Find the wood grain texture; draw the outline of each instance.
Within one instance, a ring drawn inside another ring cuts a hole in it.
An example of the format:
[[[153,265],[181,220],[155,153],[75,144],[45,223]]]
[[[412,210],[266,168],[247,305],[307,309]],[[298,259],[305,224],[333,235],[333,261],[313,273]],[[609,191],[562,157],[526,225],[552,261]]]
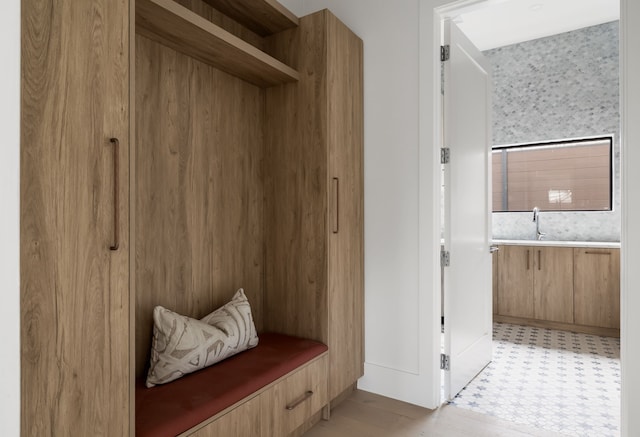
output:
[[[137,176],[136,241],[136,375],[143,376],[147,364],[151,339],[153,307],[160,305],[187,316],[200,318],[231,299],[237,288],[243,287],[249,299],[257,329],[262,329],[264,241],[262,157],[264,96],[263,90],[138,35],[136,65]]]
[[[232,34],[172,0],[136,0],[136,32],[207,64],[261,87],[265,87],[298,80],[298,73],[293,69]]]
[[[264,51],[264,39],[259,35],[247,28],[233,19],[214,8],[203,0],[173,0],[181,5],[230,33],[240,38],[259,49]]]
[[[330,399],[335,398],[364,374],[364,230],[363,113],[363,42],[332,14],[326,11],[327,41],[327,122],[329,162],[328,179],[337,179],[337,197],[330,203],[329,216],[337,218],[337,232],[329,231],[329,322],[330,368],[329,389]]]
[[[260,395],[260,413],[261,417],[260,428],[261,437],[286,436],[304,424],[306,420],[322,409],[328,403],[327,392],[327,375],[328,357],[325,355],[293,373],[271,388]],[[313,392],[309,397],[305,397],[305,393],[309,391]],[[293,409],[289,410],[286,407],[296,405]]]
[[[255,437],[260,435],[261,423],[260,408],[261,404],[260,397],[256,397],[229,412],[215,421],[189,435],[192,437],[218,437],[222,436],[245,437]]]
[[[522,246],[500,246],[498,253],[498,314],[506,316],[533,318],[534,314],[533,285],[534,265],[533,248]]]
[[[595,326],[609,328],[620,329],[620,249],[608,249],[574,248],[574,297],[575,319],[576,324]]]
[[[534,318],[542,320],[569,323],[574,323],[573,310],[573,249],[557,247],[531,247],[535,253],[534,260],[534,284],[533,288],[534,300]]]
[[[284,32],[267,39],[267,49],[276,57],[304,72],[299,82],[267,89],[266,174],[267,224],[266,325],[268,329],[320,340],[328,344],[330,365],[330,398],[335,397],[356,381],[363,373],[364,354],[363,325],[364,298],[363,293],[363,128],[362,41],[326,10],[302,18],[298,29]],[[338,190],[337,200],[332,192],[335,186]],[[333,233],[336,216],[338,232]]]
[[[135,62],[136,52],[135,33],[135,0],[129,0],[129,64],[128,78],[129,82],[129,136],[130,140],[129,153],[129,184],[128,188],[129,210],[128,218],[129,226],[129,314],[128,338],[129,344],[129,398],[130,402],[129,413],[129,429],[128,436],[135,436],[136,417],[135,412],[136,367],[136,276],[136,249],[135,245],[136,237],[136,159],[135,147],[136,129],[135,116],[136,112],[135,101],[136,103]]]
[[[129,430],[129,257],[128,222],[129,148],[129,2],[125,0],[105,2],[80,2],[69,0],[22,0],[21,177],[20,189],[21,251],[21,436],[91,435],[96,436],[127,435]],[[113,236],[113,154],[109,140],[112,136],[120,140],[120,249],[115,252],[109,250]]]
[[[266,89],[265,151],[266,247],[266,275],[265,326],[267,330],[328,342],[328,303],[327,290],[328,272],[327,211],[327,179],[326,62],[324,55],[326,36],[321,13],[302,18],[300,29],[281,32],[267,41],[270,50],[304,73],[297,83],[278,86]]]
[[[298,25],[298,17],[276,0],[204,0],[218,10],[260,35],[265,36],[271,35],[296,26]]]

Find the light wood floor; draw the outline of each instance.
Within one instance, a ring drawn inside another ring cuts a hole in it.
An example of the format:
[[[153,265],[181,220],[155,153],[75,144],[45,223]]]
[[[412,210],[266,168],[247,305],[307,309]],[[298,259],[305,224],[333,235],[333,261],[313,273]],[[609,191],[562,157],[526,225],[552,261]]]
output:
[[[444,406],[437,410],[430,410],[362,391],[357,390],[331,412],[331,421],[322,421],[306,433],[303,437],[419,437],[423,436],[434,437],[458,437],[462,436],[485,437],[529,437],[533,436],[540,437],[560,436],[560,434],[547,431],[543,431],[520,425],[452,406]]]

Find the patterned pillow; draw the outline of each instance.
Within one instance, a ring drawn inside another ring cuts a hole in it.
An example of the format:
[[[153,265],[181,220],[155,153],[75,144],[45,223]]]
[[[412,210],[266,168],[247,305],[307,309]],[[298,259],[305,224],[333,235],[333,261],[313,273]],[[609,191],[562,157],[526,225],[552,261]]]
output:
[[[159,306],[155,307],[153,315],[154,322],[153,337],[150,360],[151,364],[147,377],[146,386],[151,387],[178,379],[184,375],[204,368],[245,350],[257,346],[258,338],[251,312],[250,306],[243,289],[239,289],[231,301],[200,320],[193,319],[176,313]]]

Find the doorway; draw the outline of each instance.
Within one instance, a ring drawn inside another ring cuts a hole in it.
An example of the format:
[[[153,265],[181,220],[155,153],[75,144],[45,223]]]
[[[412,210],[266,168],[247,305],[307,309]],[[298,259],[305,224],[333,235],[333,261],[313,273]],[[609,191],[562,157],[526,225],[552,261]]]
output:
[[[481,7],[483,2],[458,2],[461,6],[457,11],[452,8],[448,9],[447,13],[451,16],[455,15],[455,13],[458,13],[466,8],[477,8]],[[572,343],[579,343],[583,340],[572,339]],[[620,186],[619,182],[619,177],[618,177],[615,185],[618,187]],[[620,199],[620,195],[619,190],[615,196],[618,199]],[[618,215],[620,208],[615,208]],[[619,164],[617,167],[617,174],[619,171]],[[534,337],[540,333],[533,333]],[[518,330],[518,328],[508,328],[512,330],[514,329]],[[470,6],[468,5],[471,3],[475,3]],[[618,137],[619,139],[619,135],[615,135]],[[499,3],[504,3],[503,1]],[[547,139],[552,139],[551,137]],[[532,138],[531,140],[536,139]],[[619,227],[618,230],[619,233]]]

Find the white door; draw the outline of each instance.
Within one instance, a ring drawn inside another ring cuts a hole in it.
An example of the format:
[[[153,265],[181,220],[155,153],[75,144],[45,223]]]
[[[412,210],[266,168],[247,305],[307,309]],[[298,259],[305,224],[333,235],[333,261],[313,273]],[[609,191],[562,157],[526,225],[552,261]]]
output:
[[[450,162],[444,165],[445,204],[444,241],[445,249],[450,255],[450,265],[444,268],[444,350],[449,359],[449,370],[445,372],[445,397],[450,400],[461,390],[492,360],[492,259],[490,253],[491,234],[490,183],[489,163],[491,134],[490,121],[491,85],[490,67],[480,52],[452,22],[445,22],[445,47],[449,45],[449,59],[444,62],[444,126],[443,135],[444,147],[450,148]]]

